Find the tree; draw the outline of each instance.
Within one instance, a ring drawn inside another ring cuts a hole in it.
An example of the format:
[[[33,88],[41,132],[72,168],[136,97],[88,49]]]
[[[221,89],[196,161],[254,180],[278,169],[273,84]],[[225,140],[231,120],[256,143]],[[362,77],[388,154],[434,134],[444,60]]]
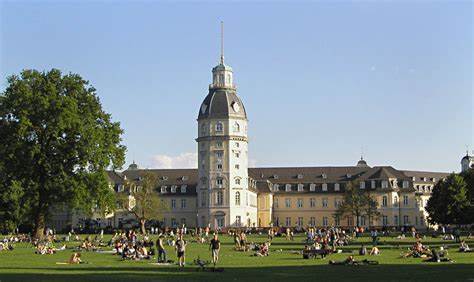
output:
[[[124,161],[125,147],[120,144],[122,131],[119,122],[111,122],[111,115],[103,111],[95,89],[77,74],[62,75],[59,70],[53,69],[47,72],[41,72],[34,70],[23,70],[19,76],[15,75],[8,77],[6,90],[0,96],[0,161],[0,174],[1,178],[0,193],[2,198],[14,188],[17,193],[16,200],[20,202],[24,221],[32,221],[34,225],[34,237],[43,237],[46,221],[53,206],[64,204],[72,208],[80,209],[89,214],[93,211],[111,211],[115,206],[114,192],[110,188],[105,170],[110,167],[113,169],[121,167]]]
[[[432,194],[427,204],[426,209],[429,214],[429,221],[433,224],[453,224],[458,225],[474,223],[474,219],[470,216],[470,212],[472,212],[472,204],[469,196],[468,185],[461,175],[452,173],[445,180],[441,180],[434,186]]]
[[[342,202],[335,213],[336,217],[349,216],[356,217],[356,226],[360,226],[360,216],[367,216],[370,222],[371,218],[379,216],[379,213],[376,208],[377,204],[371,195],[369,189],[361,189],[357,187],[356,182],[352,181],[347,183],[344,194],[344,197]]]
[[[126,185],[128,191],[119,193],[120,205],[136,217],[140,224],[140,229],[143,235],[146,233],[145,225],[147,221],[154,219],[158,219],[167,208],[166,204],[160,198],[156,190],[157,176],[150,172],[145,172],[138,182],[126,182],[125,187]]]

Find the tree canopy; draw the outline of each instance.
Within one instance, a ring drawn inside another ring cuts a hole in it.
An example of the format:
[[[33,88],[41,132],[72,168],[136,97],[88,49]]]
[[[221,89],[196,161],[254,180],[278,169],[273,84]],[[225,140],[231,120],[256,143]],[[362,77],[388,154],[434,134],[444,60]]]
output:
[[[45,222],[53,207],[60,204],[65,204],[72,208],[78,208],[88,213],[94,210],[109,210],[115,207],[115,200],[106,175],[106,168],[118,168],[122,166],[126,148],[120,144],[122,131],[118,122],[113,122],[110,115],[103,110],[95,88],[77,74],[63,75],[57,68],[46,72],[41,72],[34,70],[24,70],[20,74],[8,77],[6,90],[0,96],[0,172],[1,180],[0,187],[0,196],[2,203],[11,196],[18,205],[6,214],[3,205],[0,213],[2,217],[17,221],[21,215],[23,221],[34,221],[34,235],[40,237],[43,233]]]
[[[429,221],[433,224],[450,224],[461,225],[474,223],[473,210],[473,198],[474,190],[472,186],[472,168],[470,171],[462,174],[451,174],[444,180],[440,180],[434,187],[430,198],[427,204],[426,209],[429,214]]]
[[[351,216],[356,218],[356,225],[360,227],[360,217],[367,216],[370,222],[370,219],[378,216],[379,214],[376,207],[377,203],[371,195],[369,189],[362,189],[358,188],[356,183],[353,181],[347,183],[345,190],[344,197],[342,202],[335,213],[335,216],[339,217],[346,216]]]

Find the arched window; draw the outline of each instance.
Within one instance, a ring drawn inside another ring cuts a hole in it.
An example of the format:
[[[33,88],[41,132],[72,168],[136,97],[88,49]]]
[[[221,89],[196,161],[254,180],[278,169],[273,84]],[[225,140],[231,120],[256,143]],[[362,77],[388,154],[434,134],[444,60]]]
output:
[[[235,122],[234,125],[234,132],[239,132],[240,131],[240,127],[239,123]]]
[[[235,197],[235,205],[240,205],[240,192],[236,192]]]
[[[222,122],[217,122],[216,127],[216,131],[223,131],[223,126]]]
[[[242,184],[241,183],[241,182],[240,178],[236,178],[235,180],[235,184],[238,185]]]

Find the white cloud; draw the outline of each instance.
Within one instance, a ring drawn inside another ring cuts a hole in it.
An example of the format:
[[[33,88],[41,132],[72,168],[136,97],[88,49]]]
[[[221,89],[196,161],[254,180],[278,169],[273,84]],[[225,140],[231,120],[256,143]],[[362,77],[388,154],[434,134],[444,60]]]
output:
[[[181,168],[197,168],[197,153],[182,153],[177,156],[161,155],[156,155],[152,156],[151,160],[153,168],[170,169]]]

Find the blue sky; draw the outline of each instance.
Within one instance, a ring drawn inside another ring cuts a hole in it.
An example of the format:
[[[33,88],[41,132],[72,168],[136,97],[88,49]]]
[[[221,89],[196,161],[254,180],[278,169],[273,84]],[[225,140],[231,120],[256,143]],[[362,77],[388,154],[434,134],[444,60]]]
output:
[[[1,31],[0,57],[1,89],[5,88],[7,76],[28,68],[47,70],[54,67],[67,72],[79,73],[96,87],[104,107],[125,128],[124,143],[128,148],[127,164],[135,159],[141,167],[182,167],[192,165],[195,161],[198,109],[207,92],[212,67],[217,63],[219,55],[219,21],[225,21],[225,61],[234,68],[235,81],[249,117],[249,152],[252,165],[269,166],[354,165],[359,157],[362,146],[368,165],[390,165],[400,169],[447,171],[458,171],[467,145],[474,150],[473,115],[473,5],[470,1],[458,2],[405,1],[399,2],[228,2],[137,2],[87,1],[79,2],[1,1]]]

